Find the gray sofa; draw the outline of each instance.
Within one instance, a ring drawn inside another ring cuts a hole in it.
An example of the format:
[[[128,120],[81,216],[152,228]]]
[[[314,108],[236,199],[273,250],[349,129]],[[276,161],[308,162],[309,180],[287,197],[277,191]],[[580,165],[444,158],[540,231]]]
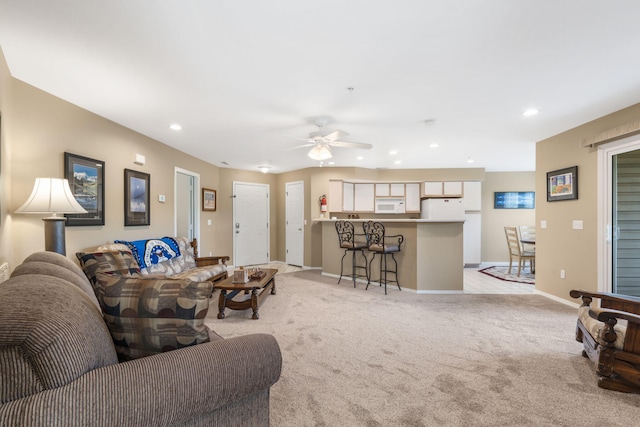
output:
[[[119,363],[112,339],[88,280],[78,266],[63,256],[50,252],[40,252],[32,255],[14,270],[11,278],[0,285],[0,426],[192,426],[205,425],[228,426],[269,426],[269,388],[279,379],[282,361],[279,346],[272,335],[258,334],[212,341],[125,362]]]

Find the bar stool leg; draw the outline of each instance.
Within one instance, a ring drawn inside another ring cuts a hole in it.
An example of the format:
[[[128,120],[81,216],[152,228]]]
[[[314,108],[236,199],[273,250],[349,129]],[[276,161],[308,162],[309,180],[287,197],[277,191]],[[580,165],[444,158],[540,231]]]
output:
[[[341,268],[340,275],[338,283],[339,285],[343,274],[343,262],[345,257],[347,253],[346,249],[345,251],[342,258],[341,259]]]

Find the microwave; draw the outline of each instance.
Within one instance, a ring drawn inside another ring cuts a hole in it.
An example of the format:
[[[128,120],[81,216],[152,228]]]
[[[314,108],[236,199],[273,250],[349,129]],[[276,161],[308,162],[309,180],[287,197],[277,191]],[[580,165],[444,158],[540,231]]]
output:
[[[383,214],[403,214],[406,212],[405,205],[405,198],[375,198],[375,208],[373,212]]]

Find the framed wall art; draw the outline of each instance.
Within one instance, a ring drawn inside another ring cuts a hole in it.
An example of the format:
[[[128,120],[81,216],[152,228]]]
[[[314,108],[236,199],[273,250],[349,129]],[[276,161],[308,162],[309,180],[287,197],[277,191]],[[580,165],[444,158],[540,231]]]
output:
[[[574,166],[568,168],[547,172],[547,202],[578,199],[578,166]]]
[[[66,226],[92,226],[105,224],[104,196],[105,192],[104,183],[104,171],[105,163],[102,161],[65,152],[64,155],[64,178],[68,180],[71,191],[76,201],[88,212],[85,214],[65,214],[67,221]]]
[[[124,169],[124,180],[125,184],[124,193],[125,218],[124,223],[125,226],[131,226],[150,225],[150,175],[148,174],[128,169]]]
[[[216,190],[209,189],[205,188],[202,188],[202,211],[216,211],[217,198],[216,195]]]
[[[529,191],[523,192],[494,192],[494,209],[535,209],[535,192]]]

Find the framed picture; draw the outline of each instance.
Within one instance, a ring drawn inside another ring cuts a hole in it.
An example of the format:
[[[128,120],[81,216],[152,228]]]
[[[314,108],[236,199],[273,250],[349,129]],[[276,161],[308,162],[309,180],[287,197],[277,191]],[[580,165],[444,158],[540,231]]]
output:
[[[535,192],[529,191],[523,192],[494,192],[494,209],[535,209]]]
[[[128,169],[124,169],[124,180],[125,184],[124,193],[125,218],[124,223],[125,226],[131,226],[150,225],[150,175],[148,174]]]
[[[68,180],[71,191],[77,202],[88,212],[85,214],[65,214],[67,226],[92,226],[105,224],[104,197],[104,170],[105,162],[65,152],[64,155],[64,178]]]
[[[216,211],[217,198],[216,195],[216,190],[209,189],[205,188],[202,188],[202,211]]]
[[[567,168],[554,171],[547,173],[547,202],[578,199],[578,170],[577,166]]]

